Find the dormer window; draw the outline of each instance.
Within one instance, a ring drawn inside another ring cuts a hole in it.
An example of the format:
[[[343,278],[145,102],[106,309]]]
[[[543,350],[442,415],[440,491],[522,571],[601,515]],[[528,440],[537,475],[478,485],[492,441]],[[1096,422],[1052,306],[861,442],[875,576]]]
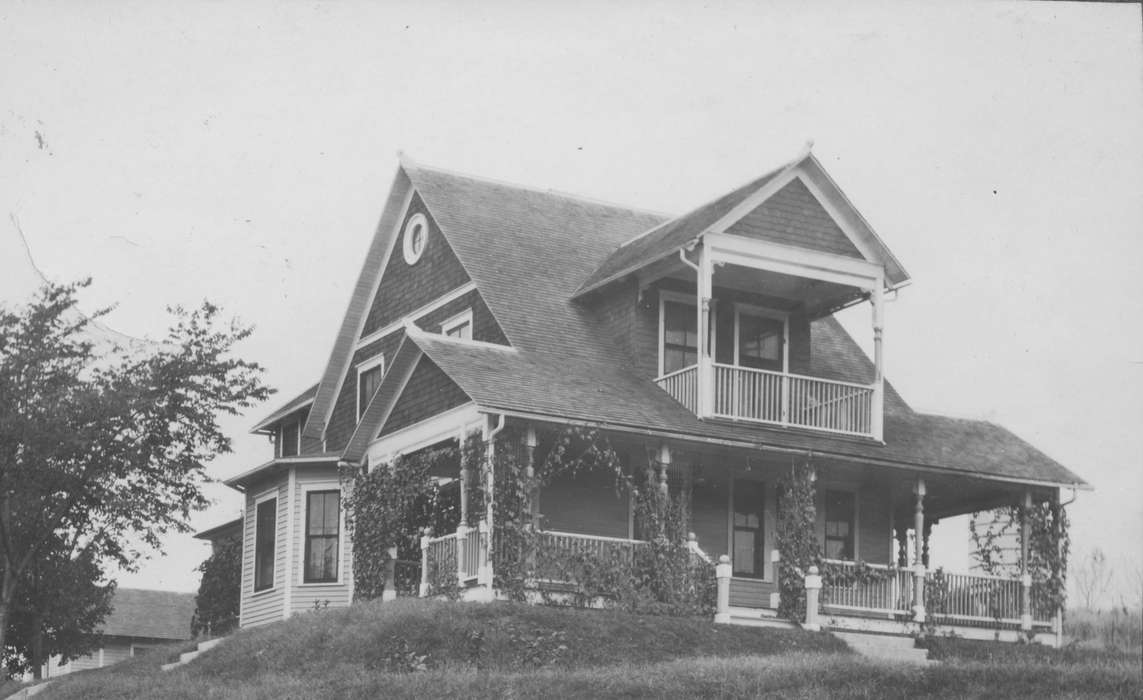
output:
[[[448,337],[466,340],[472,340],[472,334],[473,318],[471,309],[466,309],[465,311],[452,317],[441,324],[441,334]]]
[[[419,213],[412,216],[406,224],[403,233],[403,252],[406,263],[412,265],[418,261],[423,253],[426,245],[428,234],[428,224],[425,216]]]
[[[362,363],[357,368],[358,383],[357,410],[357,418],[360,419],[373,396],[379,387],[384,375],[385,364],[383,355],[379,355]]]

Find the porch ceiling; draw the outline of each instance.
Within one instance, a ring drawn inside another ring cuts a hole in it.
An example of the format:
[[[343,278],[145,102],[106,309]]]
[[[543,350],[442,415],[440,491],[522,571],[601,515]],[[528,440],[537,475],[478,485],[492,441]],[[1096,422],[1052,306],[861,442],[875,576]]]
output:
[[[803,305],[810,318],[815,319],[826,315],[839,308],[862,299],[866,293],[859,288],[772,271],[755,269],[733,264],[723,264],[715,267],[712,283],[716,289],[726,289],[760,296],[774,301],[766,303],[783,310],[791,310]],[[694,292],[695,274],[679,263],[661,265],[643,275],[641,282],[644,287],[656,280],[667,279],[677,284],[671,287],[686,285]]]

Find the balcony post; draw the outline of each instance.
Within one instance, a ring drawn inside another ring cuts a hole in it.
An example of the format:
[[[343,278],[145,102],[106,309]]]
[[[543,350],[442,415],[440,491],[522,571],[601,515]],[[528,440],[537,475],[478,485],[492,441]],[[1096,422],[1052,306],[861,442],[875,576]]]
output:
[[[713,263],[708,246],[704,243],[700,248],[699,266],[697,271],[696,292],[697,296],[698,354],[696,385],[698,390],[697,405],[698,410],[697,414],[700,418],[712,415],[714,403],[714,369],[710,351],[710,322],[713,270]]]
[[[875,373],[871,412],[871,428],[874,439],[883,441],[884,384],[883,337],[884,319],[883,278],[879,277],[872,291],[870,298],[872,306],[873,317],[872,321],[874,346],[874,363]]]
[[[1031,577],[1029,565],[1030,543],[1030,532],[1029,513],[1032,507],[1032,497],[1031,492],[1026,490],[1023,495],[1023,501],[1020,513],[1021,559],[1021,581],[1022,585],[1021,604],[1021,629],[1026,633],[1031,631],[1032,627],[1031,592]]]
[[[915,548],[914,585],[914,601],[913,609],[915,621],[923,623],[926,615],[924,595],[926,572],[926,568],[923,562],[923,535],[925,528],[924,508],[923,503],[926,492],[926,486],[923,479],[918,478],[914,487],[915,501],[914,526],[915,530],[914,544]]]

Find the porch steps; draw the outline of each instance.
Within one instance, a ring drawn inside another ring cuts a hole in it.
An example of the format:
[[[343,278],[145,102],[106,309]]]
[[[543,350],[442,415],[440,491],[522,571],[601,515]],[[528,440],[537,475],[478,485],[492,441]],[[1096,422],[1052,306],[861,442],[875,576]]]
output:
[[[861,655],[870,658],[895,662],[922,665],[931,663],[928,659],[928,650],[915,647],[914,640],[911,636],[832,631],[832,634],[846,643],[852,650]]]
[[[168,671],[188,663],[196,658],[204,652],[220,644],[225,638],[220,637],[200,642],[199,642],[195,650],[182,653],[177,661],[162,665],[160,670]]]
[[[761,608],[752,608],[731,606],[729,610],[730,618],[730,624],[757,627],[766,627],[790,629],[795,629],[797,625],[787,620],[778,617],[776,610]]]

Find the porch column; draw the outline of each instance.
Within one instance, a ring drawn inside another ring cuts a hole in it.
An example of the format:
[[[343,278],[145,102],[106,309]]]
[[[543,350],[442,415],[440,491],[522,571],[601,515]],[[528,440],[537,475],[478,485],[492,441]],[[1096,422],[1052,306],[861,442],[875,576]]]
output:
[[[1020,513],[1021,557],[1021,580],[1022,584],[1021,607],[1021,627],[1023,631],[1030,632],[1032,628],[1031,593],[1031,577],[1029,565],[1030,543],[1030,532],[1029,513],[1032,507],[1032,497],[1031,492],[1026,490],[1024,493],[1022,507]]]
[[[656,485],[661,496],[665,498],[669,497],[668,486],[668,469],[672,461],[671,449],[667,443],[662,443],[659,450],[657,482]]]
[[[898,550],[897,555],[897,564],[899,568],[904,568],[908,566],[908,540],[907,533],[908,529],[907,524],[904,520],[900,520],[895,523],[894,533],[897,543]]]
[[[460,470],[459,474],[460,490],[460,522],[467,524],[468,520],[468,505],[469,498],[468,489],[470,473],[465,458],[465,447],[466,435],[463,429],[458,434],[458,441],[460,457]]]
[[[937,521],[929,520],[925,522],[922,541],[922,556],[921,561],[926,569],[930,568],[930,538],[933,525],[935,525]]]
[[[713,263],[708,247],[705,242],[700,247],[696,286],[697,302],[697,318],[698,362],[696,384],[698,392],[697,403],[699,417],[705,417],[713,413],[714,399],[714,374],[713,361],[710,354],[710,340],[709,335],[712,291]]]
[[[874,347],[874,364],[875,368],[874,385],[871,410],[871,425],[873,437],[878,440],[883,440],[884,386],[883,355],[884,300],[883,295],[884,282],[883,278],[879,277],[871,293],[872,319]]]
[[[925,523],[923,502],[926,491],[924,479],[918,478],[914,488],[915,500],[914,527],[915,533],[914,600],[914,620],[918,622],[924,622],[925,618],[924,592],[925,586],[926,567],[923,561],[923,535],[925,528]]]
[[[525,438],[525,474],[530,484],[535,477],[534,464],[536,448],[538,444],[538,438],[534,427],[529,424]],[[528,494],[527,510],[529,517],[529,521],[534,529],[538,527],[539,499],[540,495],[538,487],[530,486]]]

